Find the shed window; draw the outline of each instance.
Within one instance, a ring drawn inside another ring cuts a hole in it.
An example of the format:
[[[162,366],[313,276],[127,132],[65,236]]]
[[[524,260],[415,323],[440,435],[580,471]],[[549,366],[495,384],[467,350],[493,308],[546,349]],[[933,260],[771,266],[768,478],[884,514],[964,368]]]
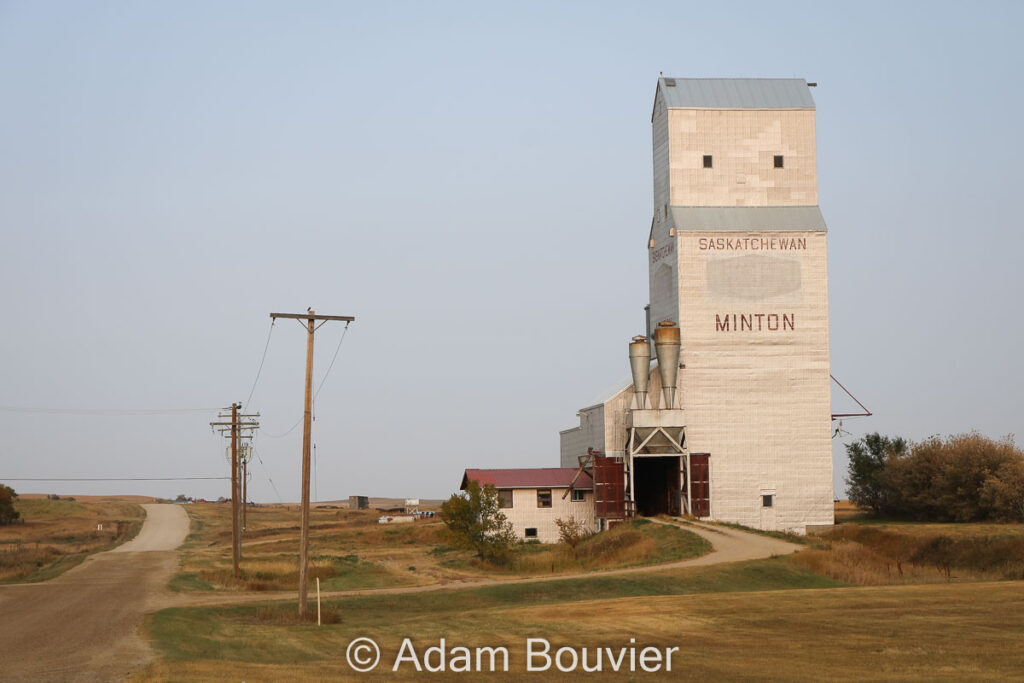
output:
[[[537,508],[552,508],[552,495],[550,489],[539,489],[537,492]]]
[[[784,157],[781,155],[775,155],[773,159],[774,163],[774,168],[784,168]]]
[[[762,496],[762,506],[767,508],[769,507],[773,507],[773,494],[766,494]]]
[[[538,534],[537,532],[537,528],[525,528],[525,538],[537,538]]]
[[[571,499],[574,502],[581,502],[585,500],[585,491],[580,489],[573,489]]]
[[[513,507],[513,494],[512,490],[507,489],[498,490],[499,507],[504,509]]]
[[[709,169],[713,167],[713,159],[712,155],[703,155],[703,168]]]

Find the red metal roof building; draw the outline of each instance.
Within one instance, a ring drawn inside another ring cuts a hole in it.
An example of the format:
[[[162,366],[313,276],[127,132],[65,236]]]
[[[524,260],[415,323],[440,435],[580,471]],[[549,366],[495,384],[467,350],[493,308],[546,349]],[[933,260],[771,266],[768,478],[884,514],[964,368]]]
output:
[[[576,481],[572,483],[579,469],[571,468],[532,468],[510,469],[466,469],[460,488],[465,490],[470,480],[476,480],[482,487],[489,484],[499,489],[569,488],[571,483],[573,489],[593,490],[593,481],[586,472],[580,473]]]
[[[558,542],[560,533],[557,521],[574,519],[583,524],[585,529],[593,529],[595,524],[594,482],[590,475],[572,467],[557,468],[481,469],[465,469],[460,489],[465,490],[471,481],[476,481],[482,486],[490,485],[497,489],[500,509],[510,524],[514,533],[522,540],[549,543]]]

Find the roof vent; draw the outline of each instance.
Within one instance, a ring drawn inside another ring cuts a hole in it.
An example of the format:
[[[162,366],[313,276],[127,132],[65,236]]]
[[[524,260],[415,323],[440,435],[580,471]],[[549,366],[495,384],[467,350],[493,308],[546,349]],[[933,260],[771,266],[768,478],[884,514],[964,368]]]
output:
[[[664,83],[666,87],[675,87],[676,85],[676,79],[672,78],[664,78]]]

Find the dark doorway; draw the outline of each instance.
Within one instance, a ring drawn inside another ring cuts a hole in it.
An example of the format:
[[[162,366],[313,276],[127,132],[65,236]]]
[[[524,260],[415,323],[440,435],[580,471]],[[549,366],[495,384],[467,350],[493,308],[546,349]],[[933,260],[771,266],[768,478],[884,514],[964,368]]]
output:
[[[633,458],[634,476],[634,490],[638,515],[653,516],[659,514],[676,515],[680,514],[680,456],[644,456]]]

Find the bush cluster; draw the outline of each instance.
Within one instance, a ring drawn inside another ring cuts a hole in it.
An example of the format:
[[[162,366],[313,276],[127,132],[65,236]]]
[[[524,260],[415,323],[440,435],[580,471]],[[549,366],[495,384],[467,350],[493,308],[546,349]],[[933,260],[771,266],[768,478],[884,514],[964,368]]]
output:
[[[922,521],[1024,521],[1024,452],[1013,443],[1012,436],[998,441],[972,432],[942,438],[935,436],[918,443],[910,443],[901,438],[884,437],[876,433],[848,445],[849,469],[847,481],[851,501],[878,514],[909,518]]]
[[[480,486],[479,482],[470,480],[464,493],[454,494],[441,505],[440,517],[447,527],[452,544],[475,551],[479,559],[485,560],[497,565],[507,564],[511,558],[511,547],[516,540],[511,524],[500,510],[500,503],[497,491],[493,485]]]
[[[11,487],[0,484],[0,525],[4,525],[12,523],[20,518],[20,514],[15,508],[15,502],[17,499],[17,494]]]

